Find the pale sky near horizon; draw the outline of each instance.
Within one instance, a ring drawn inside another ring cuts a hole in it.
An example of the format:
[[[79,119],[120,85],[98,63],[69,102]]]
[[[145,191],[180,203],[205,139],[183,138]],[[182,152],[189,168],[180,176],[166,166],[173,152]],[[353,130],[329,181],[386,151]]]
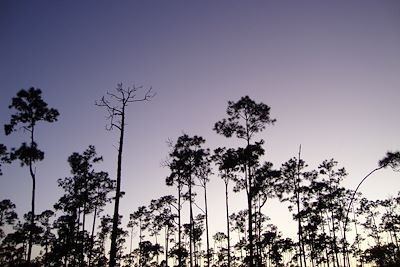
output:
[[[150,200],[168,194],[175,194],[175,190],[164,185],[169,170],[160,166],[168,154],[167,140],[176,138],[184,132],[203,136],[211,149],[221,146],[236,146],[238,142],[219,136],[212,130],[214,123],[224,117],[228,99],[235,101],[245,95],[271,106],[271,115],[278,121],[257,137],[266,139],[266,160],[273,162],[276,168],[295,155],[302,144],[302,156],[313,169],[325,159],[334,158],[350,172],[343,184],[353,189],[389,150],[399,150],[400,112],[400,1],[108,1],[0,1],[0,125],[8,123],[11,113],[7,107],[19,89],[34,86],[42,89],[44,99],[50,106],[58,109],[61,114],[57,123],[39,125],[37,129],[38,144],[45,152],[45,160],[37,165],[37,211],[51,208],[61,195],[56,179],[70,175],[66,159],[73,152],[82,152],[91,144],[96,146],[98,152],[105,160],[99,167],[115,178],[117,133],[105,131],[105,111],[93,104],[121,81],[125,86],[142,85],[146,88],[152,87],[157,94],[153,101],[129,106],[123,169],[122,186],[126,194],[122,200],[121,211],[125,218],[139,206],[149,204]],[[0,178],[0,199],[9,198],[17,205],[20,217],[29,209],[31,186],[28,170],[14,164],[3,168],[3,174]],[[384,198],[400,190],[399,174],[385,169],[372,177],[359,189],[369,198]],[[211,233],[225,230],[223,182],[215,175],[209,185]],[[290,233],[287,208],[271,201],[265,211],[284,233]],[[22,131],[6,137],[2,129],[0,141],[9,147],[17,145],[27,138]],[[231,212],[246,208],[243,193],[232,194]]]

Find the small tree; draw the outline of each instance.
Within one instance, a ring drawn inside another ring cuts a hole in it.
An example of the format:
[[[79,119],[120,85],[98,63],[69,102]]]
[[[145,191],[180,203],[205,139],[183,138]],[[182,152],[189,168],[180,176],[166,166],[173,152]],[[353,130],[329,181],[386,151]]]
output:
[[[130,103],[148,101],[155,95],[151,91],[151,87],[142,98],[137,98],[137,92],[143,87],[135,87],[124,89],[121,82],[116,87],[116,93],[107,92],[108,99],[103,96],[100,101],[96,102],[96,106],[104,107],[108,113],[107,119],[109,120],[109,125],[107,126],[107,130],[117,129],[119,132],[119,143],[118,148],[117,169],[116,182],[117,180],[113,220],[113,224],[111,236],[110,258],[109,267],[113,267],[116,265],[117,247],[117,237],[119,213],[119,204],[121,196],[122,157],[125,131],[126,108]]]
[[[134,213],[130,214],[130,217],[129,226],[137,226],[139,230],[139,250],[140,248],[140,244],[143,242],[144,234],[143,232],[150,226],[151,218],[151,214],[149,210],[148,210],[146,206],[140,206]],[[141,253],[139,253],[139,263],[141,260],[140,261]]]
[[[9,124],[4,125],[5,134],[9,136],[12,132],[21,128],[25,131],[29,133],[29,144],[24,143],[17,149],[13,148],[10,153],[10,160],[18,160],[21,162],[21,166],[28,166],[32,181],[31,216],[31,229],[29,236],[27,261],[30,265],[33,239],[32,229],[34,229],[35,219],[35,201],[36,179],[36,170],[34,166],[35,162],[40,161],[44,159],[44,152],[38,149],[38,146],[35,140],[35,130],[38,123],[42,121],[47,122],[53,122],[57,120],[59,113],[56,109],[48,108],[47,103],[42,100],[42,90],[32,87],[28,90],[23,89],[18,92],[16,97],[12,98],[12,102],[9,108],[15,110],[15,114],[11,115],[11,119]]]
[[[169,259],[168,250],[169,240],[170,236],[175,230],[175,221],[176,215],[172,210],[178,210],[177,201],[175,197],[171,195],[167,195],[151,201],[150,208],[154,215],[153,222],[153,227],[158,229],[160,228],[164,228],[165,236],[165,241],[164,245],[165,249],[165,262],[168,266],[168,257]]]

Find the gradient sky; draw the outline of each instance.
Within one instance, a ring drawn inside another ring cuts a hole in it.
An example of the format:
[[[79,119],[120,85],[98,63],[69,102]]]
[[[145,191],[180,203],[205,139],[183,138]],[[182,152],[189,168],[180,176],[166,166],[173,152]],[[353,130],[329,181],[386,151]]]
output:
[[[152,86],[157,95],[151,102],[134,104],[129,107],[123,166],[122,186],[127,195],[122,199],[121,212],[126,216],[140,205],[147,205],[150,200],[168,194],[175,194],[175,190],[164,185],[169,170],[160,166],[168,154],[167,139],[175,139],[184,132],[203,136],[212,150],[218,146],[237,146],[238,142],[221,137],[212,131],[213,124],[224,117],[228,99],[236,101],[244,94],[269,105],[277,123],[258,136],[266,140],[266,159],[274,163],[276,167],[297,154],[299,145],[302,144],[302,156],[312,169],[325,159],[334,158],[350,172],[343,185],[354,188],[363,177],[374,168],[388,150],[399,150],[400,112],[400,1],[394,1],[98,1],[0,1],[0,124],[8,123],[11,113],[7,107],[19,89],[33,86],[41,88],[46,102],[60,111],[59,121],[52,124],[39,124],[37,130],[38,145],[45,151],[45,160],[37,165],[37,211],[51,208],[61,195],[56,180],[70,174],[66,159],[73,152],[82,152],[92,143],[105,161],[98,167],[115,177],[118,133],[105,131],[105,111],[93,103],[121,82],[126,86],[137,85]],[[27,168],[21,169],[16,163],[3,169],[4,174],[0,179],[0,199],[9,198],[16,204],[21,217],[29,208],[31,182]],[[385,169],[372,177],[359,189],[369,198],[374,199],[396,194],[400,187],[400,174]],[[225,230],[223,183],[219,177],[213,176],[209,185],[211,233]],[[293,233],[287,223],[290,219],[285,206],[270,201],[265,211],[284,233]],[[1,130],[0,141],[11,148],[27,138],[22,131],[6,137]],[[243,194],[232,194],[231,212],[246,207]]]

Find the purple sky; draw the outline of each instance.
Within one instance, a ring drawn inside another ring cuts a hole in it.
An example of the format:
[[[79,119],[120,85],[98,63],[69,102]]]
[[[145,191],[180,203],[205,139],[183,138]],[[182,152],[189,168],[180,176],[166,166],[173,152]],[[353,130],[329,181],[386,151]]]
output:
[[[41,124],[37,130],[38,144],[45,152],[45,160],[37,165],[37,211],[51,208],[60,196],[56,179],[70,175],[66,159],[73,152],[82,152],[92,143],[105,160],[100,167],[115,176],[117,133],[104,131],[106,112],[93,103],[120,82],[127,86],[135,85],[152,86],[157,95],[153,101],[129,106],[122,185],[126,195],[122,201],[121,211],[126,216],[140,205],[147,205],[151,199],[176,192],[163,183],[169,170],[160,167],[168,152],[167,138],[176,139],[183,132],[205,136],[209,147],[238,145],[212,132],[213,124],[225,116],[227,100],[236,100],[245,95],[269,105],[277,123],[258,136],[266,140],[266,159],[274,163],[276,167],[297,154],[299,143],[303,148],[302,156],[313,169],[324,159],[334,158],[350,172],[344,184],[352,189],[372,169],[388,150],[399,150],[400,113],[400,2],[395,1],[123,1],[0,1],[0,124],[8,123],[10,115],[8,106],[19,89],[34,86],[42,89],[44,99],[61,113],[59,121],[51,125]],[[29,209],[31,182],[28,171],[15,164],[3,169],[4,174],[0,179],[0,199],[9,198],[17,205],[20,216]],[[399,173],[383,171],[368,180],[360,190],[369,198],[382,198],[396,194],[400,187]],[[223,182],[215,175],[210,184],[211,217],[212,233],[224,230],[223,203]],[[286,208],[271,202],[265,212],[285,231]],[[6,137],[1,130],[0,142],[10,146],[17,145],[26,138],[22,131]],[[244,195],[232,193],[232,212],[245,208]]]

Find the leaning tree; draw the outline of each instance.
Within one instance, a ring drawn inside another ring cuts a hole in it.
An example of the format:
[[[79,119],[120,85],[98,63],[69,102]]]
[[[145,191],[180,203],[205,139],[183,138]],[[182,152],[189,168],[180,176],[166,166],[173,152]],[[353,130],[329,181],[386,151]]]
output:
[[[44,159],[44,152],[39,149],[35,137],[35,133],[36,127],[39,122],[53,122],[58,120],[59,113],[56,109],[48,107],[47,103],[42,98],[42,90],[32,87],[27,90],[22,89],[17,93],[16,97],[12,98],[12,103],[8,107],[16,112],[10,116],[11,118],[9,124],[4,125],[5,134],[9,135],[13,132],[22,129],[29,134],[29,144],[23,142],[19,148],[12,148],[9,156],[11,161],[15,160],[19,160],[22,166],[28,166],[32,182],[31,209],[30,226],[30,230],[28,242],[28,246],[27,263],[30,264],[33,240],[33,231],[35,223],[35,201],[36,179],[36,173],[35,162],[40,161]]]

